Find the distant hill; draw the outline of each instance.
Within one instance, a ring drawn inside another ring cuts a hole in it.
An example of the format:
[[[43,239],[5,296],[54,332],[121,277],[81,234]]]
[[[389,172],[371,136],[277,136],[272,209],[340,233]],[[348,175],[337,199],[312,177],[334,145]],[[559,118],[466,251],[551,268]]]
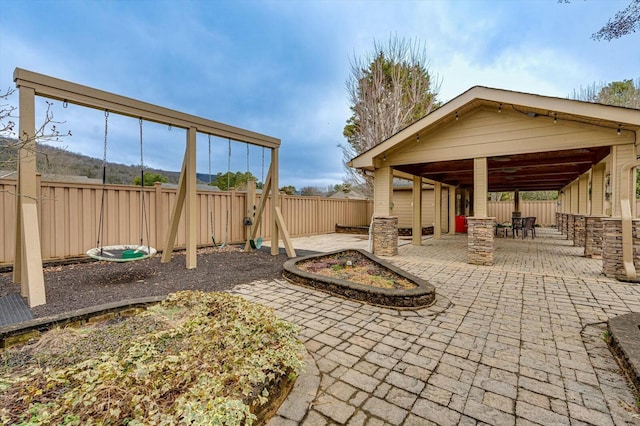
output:
[[[46,145],[37,144],[37,169],[38,173],[75,176],[84,176],[102,180],[102,160],[71,152],[67,150]],[[140,175],[140,166],[126,165],[107,162],[107,183],[116,184],[132,184],[134,178]],[[0,139],[0,170],[16,171],[17,162],[17,152],[15,148],[15,140]],[[145,172],[159,173],[167,177],[170,183],[177,183],[179,179],[179,172],[145,168]],[[197,178],[203,182],[208,182],[208,175],[199,174]]]

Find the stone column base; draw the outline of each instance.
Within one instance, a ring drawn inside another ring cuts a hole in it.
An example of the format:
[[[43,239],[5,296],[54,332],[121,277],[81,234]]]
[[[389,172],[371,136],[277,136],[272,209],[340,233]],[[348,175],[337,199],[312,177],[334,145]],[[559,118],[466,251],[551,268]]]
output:
[[[614,219],[609,218],[604,220],[604,241],[602,257],[603,265],[603,274],[608,277],[623,281],[627,281],[626,274],[624,267],[622,249],[622,220],[618,218]],[[640,220],[635,218],[632,222],[633,256],[633,261],[636,271],[640,271],[640,252],[637,248],[640,244]]]
[[[579,247],[585,247],[586,225],[585,215],[578,214],[574,216],[574,236],[573,243],[574,241],[574,246]]]
[[[372,246],[373,254],[380,256],[394,256],[398,254],[398,217],[390,216],[373,217],[373,242]]]
[[[495,221],[495,217],[486,218],[474,217],[468,217],[468,263],[478,265],[483,265],[488,266],[493,265],[494,241],[494,234],[493,229]]]
[[[567,239],[573,243],[574,242],[575,234],[575,214],[568,214],[567,217]]]
[[[596,258],[601,258],[603,250],[604,226],[604,220],[605,216],[585,216],[586,223],[585,226],[585,257]]]

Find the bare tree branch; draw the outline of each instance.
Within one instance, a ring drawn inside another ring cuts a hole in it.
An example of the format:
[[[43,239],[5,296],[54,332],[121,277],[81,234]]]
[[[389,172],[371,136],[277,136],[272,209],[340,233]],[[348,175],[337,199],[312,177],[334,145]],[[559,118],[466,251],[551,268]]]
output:
[[[429,62],[424,45],[418,41],[392,36],[386,44],[375,42],[373,50],[365,56],[359,57],[355,56],[351,61],[351,72],[346,84],[352,115],[347,122],[343,133],[347,140],[348,144],[341,145],[345,164],[354,157],[370,149],[417,120],[428,114],[435,106],[439,83],[429,72]],[[371,180],[358,171],[346,166],[345,168],[351,180],[362,184],[367,181],[366,187],[371,190]]]
[[[631,0],[630,4],[624,9],[616,14],[613,19],[609,19],[607,23],[598,31],[591,36],[592,39],[599,41],[603,39],[609,41],[634,32],[640,27],[640,0]]]
[[[59,142],[66,136],[71,136],[71,131],[62,131],[58,128],[65,122],[54,120],[53,103],[49,101],[45,101],[47,105],[42,123],[35,131],[34,136],[30,137],[25,133],[19,136],[16,132],[16,120],[19,118],[15,115],[17,107],[7,101],[17,90],[10,88],[0,95],[0,141],[2,142],[0,149],[9,151],[8,159],[0,161],[0,169],[16,170],[18,158],[18,153],[20,149],[28,149],[38,154],[31,146],[33,141],[37,143],[50,142]]]

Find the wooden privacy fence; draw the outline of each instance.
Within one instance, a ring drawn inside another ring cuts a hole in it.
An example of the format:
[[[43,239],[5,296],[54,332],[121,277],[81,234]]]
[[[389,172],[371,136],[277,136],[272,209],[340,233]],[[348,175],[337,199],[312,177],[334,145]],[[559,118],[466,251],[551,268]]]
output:
[[[48,182],[38,182],[40,207],[39,212],[43,259],[47,260],[81,256],[89,249],[97,246],[102,193],[102,185],[89,183]],[[141,191],[139,187],[123,185],[106,185],[105,196],[104,223],[102,245],[139,244],[142,235],[147,245],[147,232],[151,246],[161,250],[164,243],[170,216],[176,197],[176,188],[157,184],[153,187],[144,187],[144,210],[146,220],[142,221]],[[334,233],[336,224],[355,226],[368,225],[372,212],[372,202],[368,200],[354,200],[280,195],[281,210],[291,236],[303,236]],[[199,245],[211,244],[212,233],[217,242],[240,243],[245,242],[250,228],[243,226],[243,217],[252,216],[252,206],[246,206],[246,192],[236,191],[223,192],[199,188],[197,192],[197,240]],[[14,259],[16,198],[16,181],[8,179],[0,179],[0,263],[11,263]],[[266,240],[270,240],[270,199],[262,218],[259,235]],[[176,240],[176,247],[183,247],[186,243],[186,224],[182,219]]]

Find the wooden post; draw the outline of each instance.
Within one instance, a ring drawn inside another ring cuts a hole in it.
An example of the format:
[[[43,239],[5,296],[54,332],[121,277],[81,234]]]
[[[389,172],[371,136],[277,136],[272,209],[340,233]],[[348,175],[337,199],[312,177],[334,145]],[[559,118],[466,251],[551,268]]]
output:
[[[163,229],[162,224],[163,211],[162,206],[163,206],[162,199],[162,185],[159,181],[154,183],[155,199],[154,213],[155,219],[155,225],[153,229],[154,240],[151,245],[157,248],[158,251],[162,251],[164,247],[159,247],[159,245],[162,240],[160,229]]]
[[[392,214],[393,189],[392,185],[393,181],[393,174],[390,166],[386,166],[375,169],[374,186],[374,216],[388,216]]]
[[[186,269],[196,268],[197,264],[197,205],[196,182],[196,141],[197,129],[194,127],[190,127],[187,132],[186,167],[186,207],[185,211],[186,217]]]
[[[245,199],[245,216],[251,218],[252,224],[250,228],[245,230],[246,240],[244,250],[246,252],[250,252],[252,249],[250,241],[254,239],[253,232],[254,229],[257,229],[256,214],[256,182],[253,178],[247,181],[247,195]]]
[[[581,175],[578,180],[578,188],[579,192],[578,199],[578,213],[583,215],[588,213],[588,208],[589,186],[589,171]]]
[[[31,87],[19,86],[19,137],[20,145],[18,167],[17,186],[16,233],[14,270],[13,281],[21,283],[21,294],[28,299],[29,306],[33,307],[47,303],[46,299],[42,261],[40,233],[37,199],[36,158],[35,115],[35,91]]]
[[[279,233],[277,223],[277,209],[279,206],[279,198],[278,177],[279,163],[278,148],[271,148],[271,155],[270,174],[271,178],[271,218],[270,216],[271,224],[271,255],[278,255],[279,251]]]
[[[487,217],[487,206],[488,184],[488,175],[487,160],[486,156],[481,158],[474,158],[474,217],[479,218]]]
[[[605,203],[604,192],[604,178],[606,166],[606,163],[602,162],[592,168],[591,205],[591,213],[589,214],[599,216],[604,214],[604,207]]]
[[[413,212],[412,216],[413,220],[412,229],[412,245],[420,246],[422,241],[422,226],[423,228],[422,219],[422,178],[418,176],[413,176],[413,189],[412,193],[413,197]]]
[[[456,202],[456,189],[452,186],[448,186],[449,196],[449,229],[448,233],[455,236],[455,224]]]
[[[176,200],[169,221],[169,228],[167,232],[161,259],[161,263],[168,263],[171,259],[174,247],[181,215],[184,204],[186,190],[185,192],[186,182],[186,152],[181,170],[177,191]]]
[[[435,211],[434,230],[434,239],[441,239],[441,220],[442,204],[441,200],[442,192],[442,186],[441,182],[435,182],[434,193],[435,200],[434,207]]]

